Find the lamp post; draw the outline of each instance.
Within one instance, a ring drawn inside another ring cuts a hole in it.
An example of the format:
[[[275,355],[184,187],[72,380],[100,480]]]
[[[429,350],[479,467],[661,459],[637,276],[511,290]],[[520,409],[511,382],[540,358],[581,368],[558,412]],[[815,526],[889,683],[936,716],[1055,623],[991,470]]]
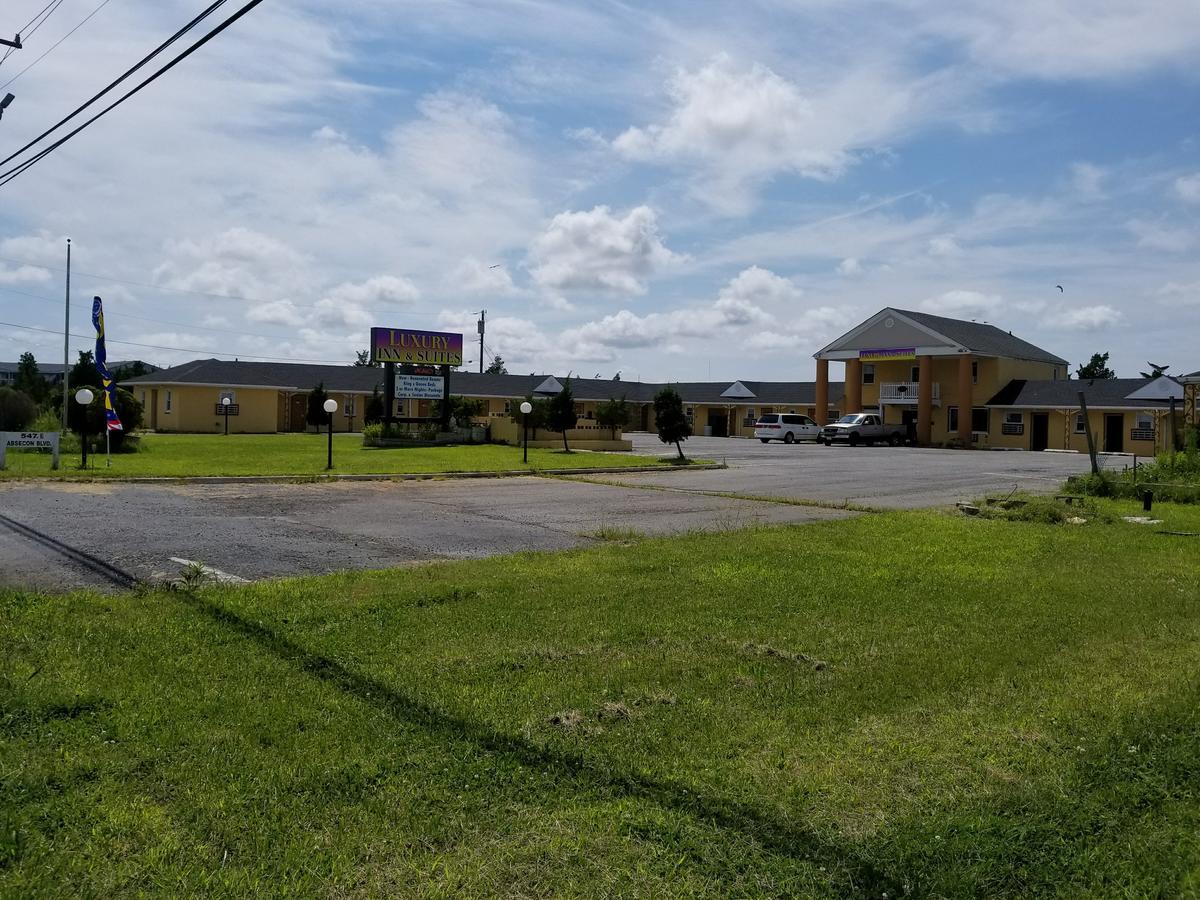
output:
[[[328,415],[328,455],[327,470],[331,470],[333,467],[332,457],[333,415],[337,408],[339,403],[331,398],[326,400],[323,405],[323,409]]]
[[[82,408],[81,429],[80,427],[81,437],[82,457],[81,468],[87,469],[87,409],[93,400],[94,396],[93,392],[86,387],[78,390],[74,396],[76,401]]]
[[[229,406],[229,398],[224,395],[220,397],[219,401],[224,417],[224,435],[228,436]]]
[[[522,414],[523,434],[523,462],[527,464],[528,460],[528,417],[533,408],[530,402],[525,401],[520,404],[520,410]]]

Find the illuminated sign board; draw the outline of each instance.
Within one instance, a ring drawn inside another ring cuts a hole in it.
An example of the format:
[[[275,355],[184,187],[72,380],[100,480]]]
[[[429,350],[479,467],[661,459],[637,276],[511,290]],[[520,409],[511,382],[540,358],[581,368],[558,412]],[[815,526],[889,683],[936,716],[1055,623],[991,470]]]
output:
[[[376,327],[371,329],[371,362],[425,365],[440,365],[461,366],[463,361],[463,335],[447,333]]]
[[[444,379],[438,376],[410,375],[400,373],[396,374],[395,397],[399,399],[442,399],[444,392]]]
[[[859,351],[859,361],[864,362],[880,362],[908,360],[912,360],[916,358],[915,348],[893,348],[889,349],[868,349]]]

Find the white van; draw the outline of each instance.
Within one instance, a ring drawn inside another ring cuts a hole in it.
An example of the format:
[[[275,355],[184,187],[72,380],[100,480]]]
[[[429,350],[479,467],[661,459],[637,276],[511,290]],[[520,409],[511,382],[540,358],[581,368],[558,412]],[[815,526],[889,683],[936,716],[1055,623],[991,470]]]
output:
[[[801,440],[819,441],[821,437],[821,428],[809,416],[797,414],[777,413],[775,414],[763,414],[755,424],[754,436],[764,443],[776,440],[789,444]]]

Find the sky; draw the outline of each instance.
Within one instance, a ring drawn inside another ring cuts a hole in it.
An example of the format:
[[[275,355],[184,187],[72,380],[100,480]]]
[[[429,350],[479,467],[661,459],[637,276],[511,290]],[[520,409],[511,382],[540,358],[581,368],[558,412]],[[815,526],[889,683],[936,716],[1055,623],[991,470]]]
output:
[[[1200,8],[1194,0],[860,0],[661,2],[267,0],[163,77],[0,189],[0,360],[31,350],[43,362],[62,362],[66,238],[72,241],[71,357],[90,346],[90,297],[104,297],[110,359],[138,358],[164,366],[206,357],[352,362],[374,325],[463,332],[477,368],[476,318],[487,309],[485,363],[500,355],[511,372],[648,380],[811,380],[816,350],[886,305],[994,323],[1073,362],[1107,351],[1119,376],[1135,376],[1152,361],[1180,374],[1200,369]],[[0,121],[0,157],[8,156],[105,85],[202,9],[200,0],[110,0],[59,46],[40,57],[102,2],[65,0],[0,66],[0,92],[16,95]],[[8,37],[46,6],[45,0],[7,0],[0,9],[0,36]]]

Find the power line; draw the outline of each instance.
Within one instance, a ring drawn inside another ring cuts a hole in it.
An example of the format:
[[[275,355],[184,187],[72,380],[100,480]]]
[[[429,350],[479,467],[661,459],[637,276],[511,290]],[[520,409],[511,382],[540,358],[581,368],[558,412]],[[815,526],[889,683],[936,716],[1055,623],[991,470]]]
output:
[[[107,336],[105,338],[107,343],[178,352],[193,353],[215,357],[233,355],[245,359],[278,362],[297,362],[326,363],[336,365],[350,365],[344,360],[315,359],[309,358],[259,356],[241,353],[233,354],[225,352],[192,348],[183,348],[117,340]],[[8,322],[0,321],[0,326],[15,328],[60,336],[61,332],[54,330]],[[94,339],[95,335],[70,334],[73,338],[90,341]]]
[[[22,47],[61,4],[64,0],[50,0],[25,26],[17,30],[17,36],[25,34],[25,41],[21,41]],[[0,61],[1,66],[17,47],[11,45]],[[31,25],[35,26],[29,31]]]
[[[48,136],[115,88],[152,60],[227,1],[228,0],[215,0],[208,7],[115,80],[69,114],[38,136],[0,162],[0,166],[6,164]]]
[[[2,85],[0,85],[1,91],[13,83],[36,65],[83,26],[112,0],[103,0],[100,4],[96,7],[79,23],[39,56],[23,69]]]
[[[97,114],[40,152],[29,160],[8,172],[0,173],[0,187],[8,183],[112,110],[136,94],[170,70],[224,31],[263,2],[263,0],[251,0],[235,13],[148,78]],[[218,4],[225,1],[218,0]]]

